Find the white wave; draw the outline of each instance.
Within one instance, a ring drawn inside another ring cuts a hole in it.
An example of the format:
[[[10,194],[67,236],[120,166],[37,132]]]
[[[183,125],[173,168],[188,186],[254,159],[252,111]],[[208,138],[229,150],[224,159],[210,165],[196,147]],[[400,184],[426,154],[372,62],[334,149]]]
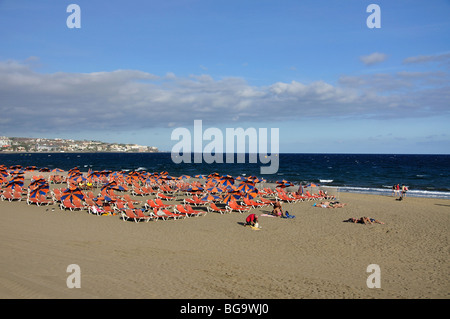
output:
[[[322,183],[330,183],[334,181],[331,179],[320,179],[318,180]]]
[[[339,191],[345,192],[356,193],[376,194],[383,195],[391,195],[392,193],[391,189],[363,187],[353,187],[346,186],[342,187],[338,187]],[[436,198],[450,199],[450,192],[442,191],[438,191],[416,190],[410,190],[407,192],[407,196],[415,197],[419,197]]]

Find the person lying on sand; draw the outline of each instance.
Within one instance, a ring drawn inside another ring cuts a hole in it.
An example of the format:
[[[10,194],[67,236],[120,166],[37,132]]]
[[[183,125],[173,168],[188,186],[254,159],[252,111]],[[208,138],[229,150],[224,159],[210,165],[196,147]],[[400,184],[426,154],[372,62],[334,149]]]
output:
[[[346,203],[334,202],[330,202],[326,201],[328,202],[320,202],[319,204],[315,203],[314,202],[313,207],[330,208],[341,208],[347,205]]]
[[[347,205],[347,203],[341,203],[337,201],[333,202],[330,202],[329,207],[336,208],[341,208]]]
[[[358,219],[352,217],[347,220],[343,221],[345,222],[349,222],[365,224],[365,225],[370,224],[378,223],[380,224],[384,224],[383,222],[376,220],[372,218],[366,217],[361,217]]]

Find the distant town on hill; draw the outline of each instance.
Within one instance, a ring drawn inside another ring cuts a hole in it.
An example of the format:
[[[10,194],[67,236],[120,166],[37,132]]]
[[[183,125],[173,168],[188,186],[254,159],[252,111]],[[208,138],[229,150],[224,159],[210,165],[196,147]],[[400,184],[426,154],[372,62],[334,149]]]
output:
[[[106,143],[106,142],[86,140],[78,140],[55,138],[54,139],[42,138],[10,137],[0,136],[0,152],[159,152],[158,148],[153,146],[144,146],[136,144]]]

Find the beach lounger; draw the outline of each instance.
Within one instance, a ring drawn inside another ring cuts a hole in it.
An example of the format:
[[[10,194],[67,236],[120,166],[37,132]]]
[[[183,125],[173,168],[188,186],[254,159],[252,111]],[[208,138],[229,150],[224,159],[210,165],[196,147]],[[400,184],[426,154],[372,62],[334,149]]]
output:
[[[273,205],[277,202],[275,201],[269,200],[265,198],[261,197],[260,198],[261,202],[265,203],[267,205]]]
[[[147,195],[151,195],[156,194],[157,191],[150,185],[146,184],[142,186],[141,185],[141,190]]]
[[[129,194],[125,194],[123,197],[124,200],[128,202],[132,202],[134,204],[140,204],[143,202],[141,201],[132,199],[130,195]]]
[[[276,195],[276,192],[273,190],[269,188],[263,188],[264,193],[267,195]]]
[[[159,208],[159,207],[152,199],[148,199],[145,204],[144,206],[147,211],[155,208]]]
[[[189,218],[191,214],[190,213],[183,205],[179,204],[174,207],[174,211],[175,213],[184,215]]]
[[[159,208],[168,208],[173,206],[174,205],[168,204],[164,204],[160,198],[156,198],[155,201],[155,202]]]
[[[211,202],[209,206],[207,208],[208,212],[219,212],[221,214],[228,213],[232,212],[229,209],[225,208],[225,209],[217,207],[217,205],[215,203]]]
[[[131,192],[132,195],[135,196],[143,196],[147,195],[142,189],[138,187],[134,187]]]
[[[286,194],[282,192],[278,192],[276,196],[276,198],[280,201],[282,201],[292,203],[298,201],[297,199],[290,197]]]
[[[166,220],[169,218],[160,208],[153,208],[153,212],[152,212],[149,214],[157,219],[161,219],[165,221]]]
[[[154,214],[160,218],[161,218],[164,220],[172,219],[176,220],[177,218],[178,217],[182,215],[174,213],[173,213],[163,208],[155,208],[154,210]]]
[[[135,215],[137,215],[140,220],[145,220],[147,222],[154,219],[153,216],[149,215],[145,215],[141,209],[138,209],[134,210]]]
[[[92,199],[88,198],[85,199],[85,200],[88,207],[88,213],[91,214],[99,216],[104,212],[102,207],[98,205]]]
[[[184,204],[191,204],[195,205],[196,204],[194,199],[190,198],[185,198],[183,201]]]
[[[289,196],[291,196],[298,201],[305,201],[309,200],[309,198],[305,196],[297,194],[298,193],[293,192],[289,194],[291,195]]]
[[[208,203],[208,201],[204,201],[200,199],[195,195],[193,195],[192,198],[187,198],[183,200],[184,204],[191,204],[195,206],[204,205]]]
[[[309,199],[312,200],[316,200],[323,199],[322,197],[316,194],[310,194],[309,190],[308,192],[307,190],[304,196]]]
[[[207,201],[205,201],[199,198],[195,195],[192,196],[192,197],[195,202],[199,204],[197,205],[204,205],[210,203]]]
[[[134,205],[132,201],[127,201],[126,204],[128,208],[133,209],[137,209]]]
[[[127,210],[121,212],[121,216],[123,221],[134,220],[136,223],[140,221],[141,219],[140,217],[135,214],[133,210],[129,209],[125,209]]]
[[[104,203],[102,206],[103,211],[102,215],[106,214],[107,215],[116,215],[116,213],[114,207],[108,203]]]
[[[124,211],[128,208],[123,201],[116,201],[114,204],[114,205],[113,209],[118,212],[119,212],[119,213]]]
[[[74,198],[73,202],[72,202],[75,207],[75,209],[82,210],[84,210],[86,207],[84,203],[80,200],[75,200]]]
[[[171,194],[172,194],[178,191],[173,189],[167,185],[161,185],[159,188],[160,191],[164,193]]]
[[[241,202],[241,205],[244,206],[251,206],[253,208],[261,207],[263,206],[267,206],[267,204],[263,203],[259,203],[252,200],[248,198],[243,198],[243,202]]]
[[[47,206],[51,204],[53,204],[53,200],[51,200],[47,199],[45,195],[41,195],[38,199],[39,205],[43,205]]]
[[[227,208],[228,208],[232,211],[236,211],[242,214],[243,212],[247,212],[250,211],[251,207],[247,206],[244,206],[238,205],[236,201],[232,200],[228,202]]]
[[[70,211],[78,209],[68,198],[65,198],[60,204],[60,209],[63,210],[69,209]]]
[[[41,199],[37,197],[32,198],[28,196],[26,201],[28,205],[34,204],[38,206],[42,205],[41,204]]]
[[[196,216],[206,215],[207,212],[198,210],[194,210],[189,204],[186,204],[185,206],[189,213],[190,214]]]
[[[18,192],[4,191],[1,196],[2,201],[5,200],[12,201],[16,200],[18,201],[22,200],[22,194]]]
[[[174,200],[177,198],[172,196],[167,196],[161,193],[157,193],[156,196],[156,198],[163,199],[167,201]]]

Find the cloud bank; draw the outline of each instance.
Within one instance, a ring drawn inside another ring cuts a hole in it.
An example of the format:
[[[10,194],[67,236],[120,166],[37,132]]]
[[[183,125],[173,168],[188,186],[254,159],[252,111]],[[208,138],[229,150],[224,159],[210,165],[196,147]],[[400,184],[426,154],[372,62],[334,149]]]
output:
[[[289,120],[313,119],[322,118],[396,118],[444,115],[449,113],[450,97],[449,76],[444,72],[403,72],[357,76],[342,76],[336,84],[317,81],[311,83],[289,82],[277,82],[267,86],[251,86],[244,79],[235,77],[215,79],[208,75],[193,75],[189,77],[179,77],[172,73],[160,76],[136,70],[118,70],[110,72],[78,73],[61,72],[48,74],[36,72],[30,65],[16,61],[0,61],[0,134],[14,131],[37,132],[66,132],[84,130],[126,130],[132,128],[138,129],[192,125],[194,119],[201,119],[209,125],[224,123],[237,126],[240,121],[253,122],[281,122]]]
[[[443,54],[429,55],[423,55],[405,58],[403,61],[404,64],[415,64],[431,62],[436,62],[449,66],[450,64],[450,53],[441,53]]]
[[[360,57],[360,60],[366,65],[373,65],[379,63],[380,63],[386,60],[388,56],[387,55],[383,53],[376,52],[369,55],[363,56]]]

